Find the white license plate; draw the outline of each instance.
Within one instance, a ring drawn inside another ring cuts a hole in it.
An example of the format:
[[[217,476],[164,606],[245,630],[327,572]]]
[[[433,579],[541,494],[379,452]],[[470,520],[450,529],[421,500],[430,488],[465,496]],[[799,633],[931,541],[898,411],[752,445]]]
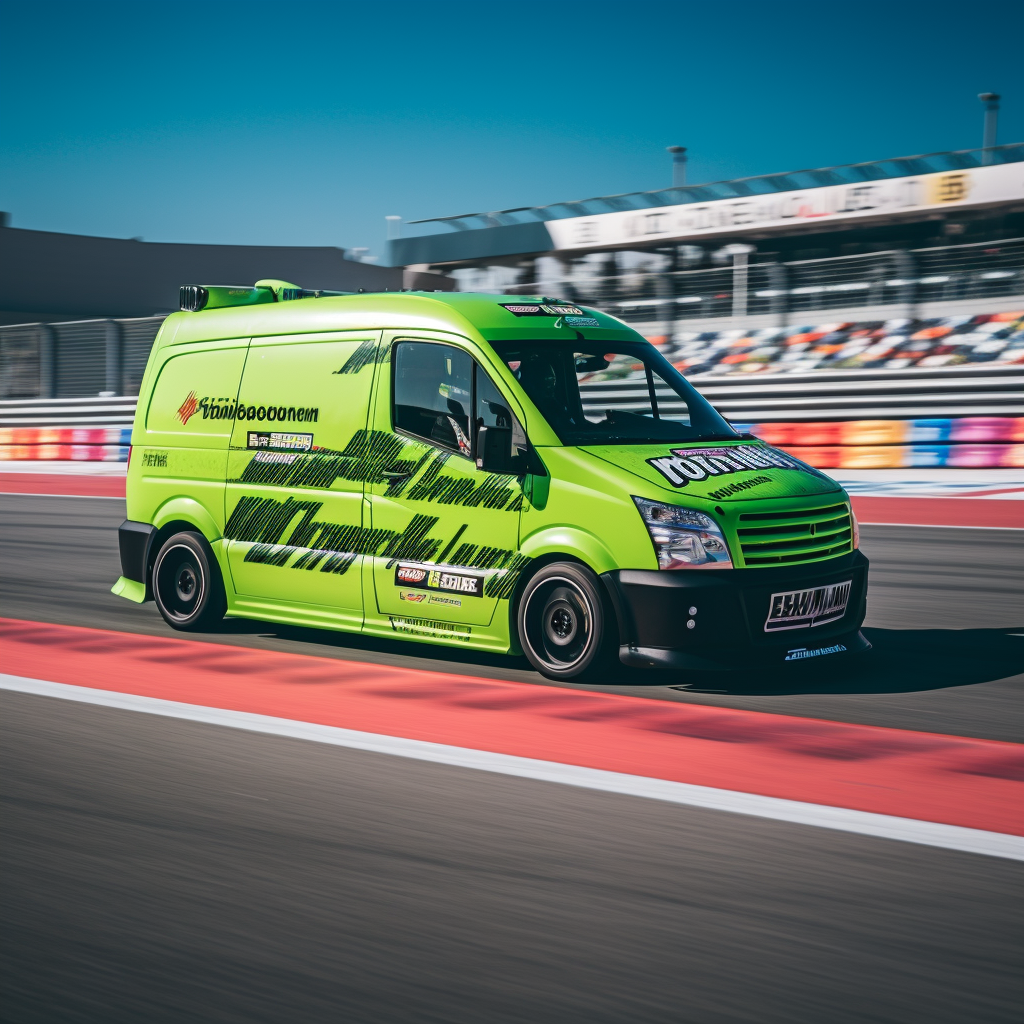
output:
[[[838,620],[845,614],[852,586],[852,580],[810,589],[778,593],[771,595],[769,613],[764,628],[767,632],[817,626]]]

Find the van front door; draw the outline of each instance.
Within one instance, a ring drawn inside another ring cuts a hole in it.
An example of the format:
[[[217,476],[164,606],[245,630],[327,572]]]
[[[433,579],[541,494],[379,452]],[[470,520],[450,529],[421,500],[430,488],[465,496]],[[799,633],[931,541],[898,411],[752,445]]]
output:
[[[364,528],[361,447],[363,443],[380,336],[377,332],[254,338],[251,342],[240,387],[228,461],[225,531],[231,577],[242,610],[259,611],[266,600],[308,607],[315,622],[317,610],[356,626],[362,622],[361,555]]]
[[[463,348],[436,340],[399,337],[390,347],[390,373],[379,372],[372,423],[383,461],[381,479],[367,483],[373,529],[382,539],[372,560],[379,630],[426,639],[460,639],[495,643],[495,638],[508,635],[494,617],[507,607],[525,559],[518,554],[519,524],[523,498],[517,478],[478,471],[473,457],[478,425],[513,427],[525,441],[519,418],[480,365]]]

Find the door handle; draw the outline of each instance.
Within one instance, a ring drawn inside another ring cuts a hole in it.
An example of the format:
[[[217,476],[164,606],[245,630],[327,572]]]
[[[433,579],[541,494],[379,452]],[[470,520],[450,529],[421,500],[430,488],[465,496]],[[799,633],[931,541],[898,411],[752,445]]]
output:
[[[382,474],[383,477],[390,482],[395,482],[409,477],[413,475],[413,471],[407,471],[385,470]]]

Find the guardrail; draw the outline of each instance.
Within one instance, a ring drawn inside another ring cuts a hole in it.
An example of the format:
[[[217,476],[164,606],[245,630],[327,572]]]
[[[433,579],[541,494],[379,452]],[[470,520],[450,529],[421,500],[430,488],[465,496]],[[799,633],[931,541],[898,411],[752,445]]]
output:
[[[165,317],[161,315],[152,317],[35,323],[0,326],[0,398],[50,400],[102,395],[137,395],[153,342]]]
[[[947,418],[979,416],[1024,417],[1024,365],[995,366],[983,365],[931,369],[818,371],[801,374],[767,374],[743,379],[732,376],[698,376],[690,382],[722,413],[736,422],[757,422]],[[132,426],[137,398],[127,397],[0,401],[0,428]],[[586,404],[612,408],[629,406],[646,393],[645,379],[626,379],[586,384]]]
[[[901,419],[977,416],[1024,416],[1024,366],[980,366],[893,371],[873,370],[818,371],[801,374],[768,374],[739,379],[735,376],[699,376],[691,379],[692,385],[729,419],[746,422]],[[646,393],[646,381],[641,378],[587,384],[586,405],[627,406]]]
[[[137,403],[137,396],[121,396],[60,399],[28,399],[0,401],[0,428],[65,427],[101,427],[105,426],[132,427]]]

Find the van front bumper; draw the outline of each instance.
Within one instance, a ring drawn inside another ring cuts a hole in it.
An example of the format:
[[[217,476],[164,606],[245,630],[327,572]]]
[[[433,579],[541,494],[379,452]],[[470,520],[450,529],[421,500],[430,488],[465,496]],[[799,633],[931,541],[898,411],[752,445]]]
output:
[[[727,671],[748,667],[777,667],[830,655],[857,653],[871,648],[859,631],[866,613],[868,560],[859,550],[824,562],[769,568],[715,570],[620,570],[602,574],[619,622],[620,661],[631,666],[696,671]],[[773,595],[828,586],[850,580],[851,588],[844,615],[834,621],[791,628],[768,627]]]

